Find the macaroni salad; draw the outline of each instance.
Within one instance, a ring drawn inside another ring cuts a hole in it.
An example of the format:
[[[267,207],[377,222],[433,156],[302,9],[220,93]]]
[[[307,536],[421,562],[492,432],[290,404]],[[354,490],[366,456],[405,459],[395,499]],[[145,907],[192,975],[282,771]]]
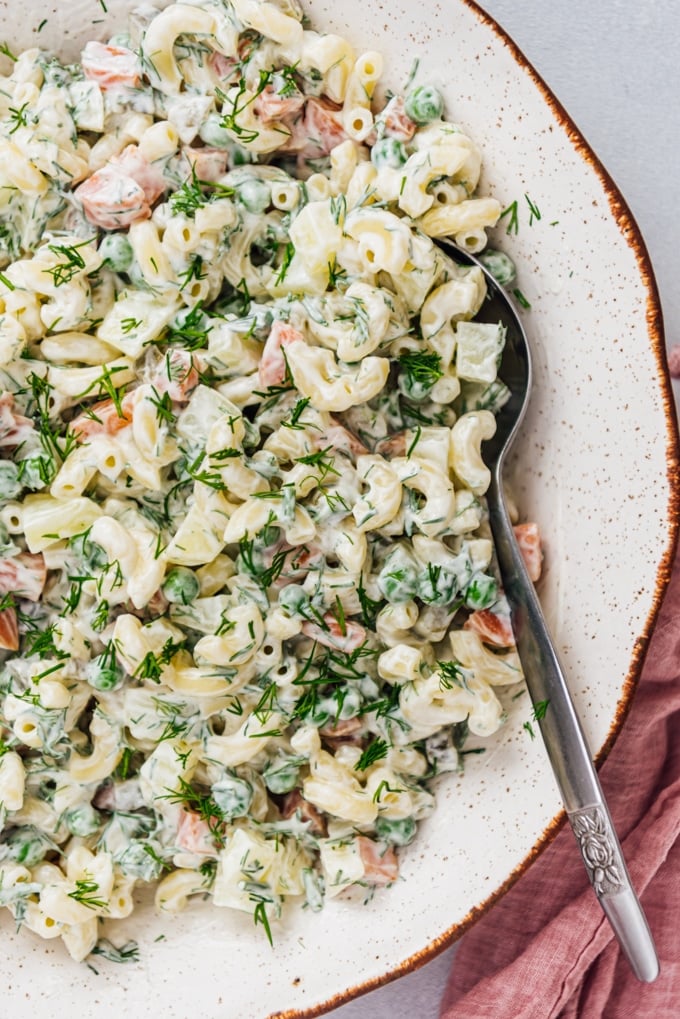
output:
[[[404,97],[379,91],[382,57],[310,28],[295,0],[198,0],[134,12],[128,31],[105,43],[89,42],[73,67],[36,48],[14,56],[0,87],[0,721],[0,904],[38,936],[61,939],[76,960],[98,949],[101,921],[130,915],[137,884],[154,882],[158,910],[179,910],[193,895],[251,914],[267,933],[289,897],[315,910],[344,889],[388,884],[398,877],[398,854],[433,808],[432,775],[458,768],[465,735],[489,736],[505,717],[495,689],[522,680],[506,603],[496,578],[483,498],[490,477],[479,451],[508,392],[497,376],[504,328],[474,321],[486,294],[483,272],[447,258],[431,238],[450,234],[465,250],[480,251],[501,210],[496,199],[476,196],[481,153],[461,128],[445,119],[439,91],[411,82]],[[517,529],[537,574],[541,548],[529,523]]]

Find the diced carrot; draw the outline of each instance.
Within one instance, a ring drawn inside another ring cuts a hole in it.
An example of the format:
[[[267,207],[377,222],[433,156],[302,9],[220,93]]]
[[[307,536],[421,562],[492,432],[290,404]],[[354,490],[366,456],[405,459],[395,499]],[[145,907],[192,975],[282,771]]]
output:
[[[115,230],[126,227],[150,217],[151,211],[143,189],[133,178],[122,173],[114,167],[107,165],[97,171],[87,180],[76,188],[74,193],[81,203],[86,218],[93,225],[109,230]]]
[[[284,96],[278,93],[272,85],[267,85],[253,103],[253,111],[265,126],[273,121],[277,121],[295,114],[304,106],[306,98],[303,94],[298,92],[288,96]]]
[[[540,532],[536,522],[526,522],[515,526],[513,530],[530,578],[534,583],[540,578],[542,567],[542,550]]]
[[[323,738],[324,742],[331,750],[335,751],[341,747],[349,745],[362,746],[363,742],[363,724],[360,718],[353,718],[340,720],[329,726],[325,726],[319,730],[319,734]]]
[[[272,586],[275,590],[279,590],[307,575],[313,563],[319,563],[324,557],[323,552],[319,546],[299,546],[293,547],[283,542],[263,552],[263,563],[266,567],[271,565],[275,554],[283,550],[287,550],[290,554],[286,561],[285,570],[277,577]]]
[[[38,601],[42,593],[46,581],[47,571],[42,553],[35,553],[22,552],[14,556],[0,560],[0,595],[11,593],[34,602]]]
[[[365,642],[367,635],[366,629],[360,624],[352,620],[346,620],[342,626],[332,614],[328,613],[324,616],[325,628],[319,624],[307,621],[302,626],[302,631],[306,636],[327,647],[347,653],[354,651]]]
[[[14,397],[12,393],[6,392],[0,396],[0,447],[15,446],[21,444],[35,432],[34,424],[32,420],[14,411]]]
[[[463,628],[471,630],[479,634],[483,642],[500,647],[513,647],[516,643],[509,616],[497,614],[488,609],[472,612],[465,622]]]
[[[301,333],[287,323],[277,319],[272,325],[269,335],[264,345],[258,371],[259,381],[261,385],[266,387],[280,384],[284,381],[286,374],[286,363],[284,354],[282,349],[284,345],[303,338]]]
[[[177,830],[176,843],[179,848],[191,853],[199,855],[214,856],[216,851],[214,828],[212,831],[209,822],[196,812],[186,809],[181,812]]]
[[[405,455],[407,450],[406,440],[407,434],[404,430],[383,438],[377,442],[375,448],[375,452],[384,457],[390,459],[393,457],[401,457]]]
[[[199,382],[199,375],[195,362],[195,356],[188,351],[181,349],[174,349],[169,351],[164,360],[160,362],[153,374],[150,381],[159,394],[167,393],[173,402],[184,402],[188,400],[191,393]]]
[[[331,424],[317,441],[318,448],[324,448],[329,444],[335,449],[343,450],[356,456],[368,453],[368,449],[358,438],[335,419],[331,416]]]
[[[239,61],[234,57],[229,57],[214,50],[207,59],[208,66],[222,83],[229,81],[234,76],[236,71],[239,66]]]
[[[74,193],[81,202],[85,216],[93,225],[112,230],[130,226],[134,223],[151,217],[151,204],[165,191],[166,184],[159,168],[149,163],[136,146],[130,145],[75,189]]]
[[[324,556],[321,545],[309,543],[302,546],[297,546],[291,558],[288,562],[288,566],[294,570],[303,570],[308,571],[313,563],[318,563]]]
[[[388,885],[397,879],[399,872],[398,859],[395,850],[391,847],[384,849],[376,842],[365,836],[358,836],[356,840],[358,845],[364,869],[364,880],[373,885]]]
[[[320,147],[323,155],[329,154],[332,149],[348,138],[341,122],[339,109],[333,104],[325,100],[312,98],[308,100],[305,109],[305,122],[308,145]],[[313,150],[311,153],[303,152],[302,155],[314,155]]]
[[[314,835],[325,836],[327,832],[325,820],[320,812],[302,796],[298,790],[294,790],[285,795],[281,808],[282,817],[287,819],[298,813],[302,822],[309,822],[309,832]]]
[[[199,181],[214,182],[224,175],[227,169],[228,161],[228,153],[220,149],[208,147],[197,148],[185,147],[182,151],[190,167],[191,171]]]
[[[207,63],[209,67],[220,80],[222,84],[229,82],[237,83],[240,79],[243,67],[248,63],[258,45],[258,37],[255,33],[245,32],[240,36],[237,46],[237,56],[228,56],[214,50],[208,58]]]
[[[140,786],[140,782],[137,776],[123,781],[113,781],[109,779],[98,788],[92,801],[93,805],[99,809],[113,811],[130,812],[145,806],[145,802]]]
[[[132,420],[133,395],[129,392],[120,400],[120,408],[116,405],[112,399],[107,399],[93,405],[87,412],[83,412],[73,419],[71,423],[71,429],[79,443],[96,435],[114,435],[130,424]]]
[[[124,87],[135,88],[141,83],[141,67],[136,52],[124,47],[108,45],[95,41],[88,41],[82,53],[81,62],[85,76],[89,80],[96,82],[103,91]]]
[[[281,146],[281,151],[290,151],[308,159],[318,158],[329,154],[332,149],[348,138],[342,124],[339,107],[325,99],[309,98],[304,107],[302,114],[292,121],[283,120],[291,130],[291,136],[286,143]]]
[[[118,156],[112,157],[108,165],[114,166],[124,174],[133,178],[143,190],[147,201],[151,206],[167,188],[167,184],[161,170],[158,165],[149,162],[136,145],[128,145]]]
[[[15,651],[19,650],[19,638],[18,621],[15,609],[10,607],[0,611],[0,649]]]
[[[347,719],[339,720],[332,725],[323,727],[319,731],[321,736],[337,739],[341,739],[353,735],[364,727],[361,719],[354,717]]]
[[[408,116],[405,111],[403,98],[399,96],[394,96],[384,109],[381,119],[385,127],[385,134],[404,142],[409,141],[415,133],[416,125]]]

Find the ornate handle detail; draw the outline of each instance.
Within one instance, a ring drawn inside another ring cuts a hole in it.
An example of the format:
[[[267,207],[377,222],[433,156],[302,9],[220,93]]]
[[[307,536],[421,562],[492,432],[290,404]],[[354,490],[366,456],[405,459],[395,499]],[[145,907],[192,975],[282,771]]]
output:
[[[608,818],[599,806],[592,806],[568,813],[570,822],[579,845],[586,869],[593,887],[598,897],[615,894],[624,888],[624,881],[619,867],[620,853],[617,840]]]

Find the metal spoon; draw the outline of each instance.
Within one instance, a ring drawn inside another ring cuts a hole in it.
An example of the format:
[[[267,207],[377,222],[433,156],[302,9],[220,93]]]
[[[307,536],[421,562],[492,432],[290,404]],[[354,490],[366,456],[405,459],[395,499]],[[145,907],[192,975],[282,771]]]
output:
[[[481,262],[443,238],[437,242],[456,262],[480,266],[487,280],[488,297],[477,319],[489,322],[502,322],[508,332],[499,375],[510,389],[511,397],[498,414],[496,434],[484,444],[484,459],[492,474],[486,499],[501,579],[510,607],[518,651],[532,703],[547,706],[537,719],[569,820],[580,849],[588,876],[601,906],[637,979],[652,983],[660,973],[658,959],[648,924],[631,882],[598,777],[537,597],[517,544],[505,504],[502,483],[505,456],[516,435],[528,405],[532,381],[531,350],[514,305]]]

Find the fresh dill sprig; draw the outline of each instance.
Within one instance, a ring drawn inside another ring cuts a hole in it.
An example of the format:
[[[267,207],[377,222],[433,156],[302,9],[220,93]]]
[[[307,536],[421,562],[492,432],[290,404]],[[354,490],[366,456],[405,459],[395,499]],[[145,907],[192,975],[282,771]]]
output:
[[[106,909],[109,903],[104,899],[96,895],[100,889],[99,884],[95,881],[89,873],[85,872],[84,877],[75,881],[75,889],[67,895],[89,909]]]
[[[79,250],[92,243],[91,238],[75,245],[48,245],[49,250],[56,255],[63,256],[64,260],[49,268],[42,270],[51,275],[55,286],[58,287],[69,282],[82,270],[86,268],[86,263]]]
[[[421,350],[423,351],[407,351],[400,355],[399,362],[409,378],[410,383],[416,383],[426,388],[431,388],[443,375],[440,355],[433,351]]]
[[[361,771],[365,770],[378,761],[386,758],[389,750],[389,744],[384,740],[380,738],[376,738],[362,753],[360,757],[354,766],[354,771]]]
[[[519,227],[518,205],[518,201],[514,200],[508,207],[501,212],[499,220],[509,217],[506,227],[506,234],[517,234]]]

